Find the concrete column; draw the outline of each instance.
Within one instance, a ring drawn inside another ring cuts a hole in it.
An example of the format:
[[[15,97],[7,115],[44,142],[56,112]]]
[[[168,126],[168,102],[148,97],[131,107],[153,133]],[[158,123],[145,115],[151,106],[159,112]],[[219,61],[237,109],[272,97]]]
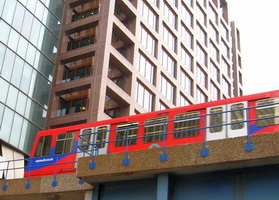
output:
[[[169,175],[167,174],[162,174],[158,176],[157,183],[157,200],[168,200],[169,194]]]
[[[84,200],[93,200],[93,192],[91,189],[90,191],[86,191],[85,193],[85,197]]]

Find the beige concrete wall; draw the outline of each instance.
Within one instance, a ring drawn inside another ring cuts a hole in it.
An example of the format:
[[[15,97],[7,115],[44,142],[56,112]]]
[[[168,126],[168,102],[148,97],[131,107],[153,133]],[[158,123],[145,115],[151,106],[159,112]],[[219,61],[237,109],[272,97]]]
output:
[[[52,196],[54,197],[57,196],[59,200],[84,200],[86,191],[92,191],[92,186],[86,183],[82,184],[79,184],[77,179],[75,173],[60,175],[57,176],[57,186],[55,187],[52,186],[53,176],[36,177],[30,178],[30,183],[31,187],[27,190],[25,187],[27,180],[26,178],[10,180],[7,181],[7,190],[5,191],[2,190],[2,186],[5,184],[3,180],[0,181],[1,190],[0,188],[0,199],[10,199],[14,200],[19,199],[21,200],[40,199],[40,200],[47,199]]]
[[[96,169],[91,170],[87,168],[90,161],[90,157],[80,159],[78,165],[77,176],[89,183],[94,183],[103,182],[150,177],[163,172],[189,174],[197,173],[220,170],[250,167],[251,166],[258,166],[279,163],[279,146],[277,145],[279,141],[279,133],[272,134],[265,134],[252,136],[251,140],[255,145],[255,150],[247,153],[244,149],[247,137],[241,137],[230,139],[219,140],[207,142],[207,147],[210,151],[210,155],[206,157],[201,157],[200,152],[202,148],[202,143],[172,146],[165,148],[168,156],[168,161],[160,162],[159,158],[161,154],[161,149],[151,149],[129,152],[130,165],[126,166],[122,166],[122,161],[125,157],[125,153],[102,155],[95,157]]]

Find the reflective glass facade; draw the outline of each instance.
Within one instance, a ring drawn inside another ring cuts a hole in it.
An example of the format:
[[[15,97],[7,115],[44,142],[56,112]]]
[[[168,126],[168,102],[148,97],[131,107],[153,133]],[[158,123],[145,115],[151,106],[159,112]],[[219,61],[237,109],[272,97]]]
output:
[[[64,4],[64,0],[1,0],[0,3],[0,100],[0,139],[5,141],[24,152],[29,153],[35,136],[38,131],[45,129],[45,120],[48,104],[50,90],[59,38],[60,26],[62,19]]]

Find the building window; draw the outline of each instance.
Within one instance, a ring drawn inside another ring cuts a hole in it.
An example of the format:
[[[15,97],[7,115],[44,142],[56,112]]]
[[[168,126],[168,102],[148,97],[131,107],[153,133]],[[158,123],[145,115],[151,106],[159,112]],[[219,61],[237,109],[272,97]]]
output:
[[[99,26],[95,26],[95,27],[89,29],[83,30],[79,32],[76,32],[70,35],[69,35],[67,51],[72,50],[83,47],[89,45],[93,44],[96,42],[96,38],[97,28]]]
[[[137,82],[137,85],[136,90],[137,88],[136,95],[136,102],[137,102],[144,108],[149,112],[153,111],[153,107],[154,95],[144,87],[141,83]]]
[[[231,77],[231,73],[230,66],[224,58],[222,58],[221,62],[222,70],[223,68],[223,73],[229,77]]]
[[[173,5],[177,7],[177,0],[169,0]]]
[[[79,60],[64,64],[64,71],[62,81],[62,83],[67,82],[85,77],[92,75],[93,69],[93,64],[94,58],[92,57],[88,58],[87,58]]]
[[[75,134],[74,132],[67,132],[69,133],[65,133],[58,135],[56,142],[55,153],[56,154],[60,154],[71,153],[73,149],[74,142],[74,138]]]
[[[176,38],[166,26],[163,26],[163,40],[165,41],[169,48],[175,52],[176,52]]]
[[[193,14],[191,12],[184,3],[182,3],[181,12],[181,18],[183,22],[185,22],[188,27],[193,27]]]
[[[218,23],[218,16],[213,7],[210,5],[209,8],[209,17],[211,21],[217,25]]]
[[[156,41],[154,37],[148,32],[144,29],[146,28],[141,27],[141,36],[140,40],[141,44],[145,47],[152,56],[156,57]]]
[[[191,54],[183,47],[181,46],[180,54],[180,58],[182,62],[185,66],[184,68],[189,70],[192,71],[193,69],[193,58]]]
[[[196,14],[197,18],[201,24],[204,24],[202,25],[206,26],[206,15],[200,6],[197,5],[196,10]]]
[[[218,62],[219,64],[219,51],[215,45],[211,42],[210,43],[209,52],[211,56],[213,59],[214,60]]]
[[[193,7],[193,3],[192,0],[184,0],[184,3],[185,1],[187,5],[191,7]]]
[[[186,46],[192,49],[193,49],[193,35],[183,24],[181,27],[181,38],[182,42],[185,42]]]
[[[193,92],[192,94],[193,90],[193,80],[189,77],[185,71],[181,69],[180,76],[180,85],[185,89],[186,93],[192,96]]]
[[[162,101],[160,101],[159,106],[159,110],[164,110],[168,108]]]
[[[237,41],[236,39],[237,43],[237,47],[239,51],[241,51],[240,42],[240,33],[238,29],[236,31],[237,35],[236,33]]]
[[[163,9],[163,13],[168,22],[171,27],[177,29],[177,17],[176,15],[167,4],[164,0]]]
[[[210,87],[210,91],[211,99],[214,100],[218,100],[219,98],[219,93],[220,93],[218,89],[217,88],[214,83],[211,82]]]
[[[206,7],[206,0],[198,0],[199,4],[205,7]]]
[[[230,85],[227,80],[223,77],[222,82],[223,93],[228,96],[230,96]]]
[[[180,95],[180,106],[186,106],[190,105],[189,101],[181,94]]]
[[[169,73],[171,75],[174,77],[175,77],[175,71],[176,63],[174,59],[165,51],[167,50],[162,49],[162,65]]]
[[[229,32],[226,26],[222,23],[221,24],[221,29],[220,33],[221,31],[221,36],[227,40],[229,40]]]
[[[202,44],[206,46],[207,46],[207,36],[205,32],[199,24],[197,24],[196,29],[196,34],[197,38],[200,42]]]
[[[222,40],[221,43],[221,50],[222,54],[226,56],[226,59],[227,57],[230,61],[230,52],[229,48],[226,43]]]
[[[147,0],[152,3],[156,6],[158,7],[158,0]]]
[[[242,67],[242,60],[239,54],[238,57],[238,65],[241,69]]]
[[[175,89],[173,85],[163,76],[161,78],[161,91],[160,91],[162,94],[164,96],[172,103],[174,104],[175,94]]]
[[[203,49],[199,44],[197,44],[196,49],[196,53],[197,59],[202,65],[207,66],[207,55]]]
[[[155,68],[153,64],[149,61],[146,58],[142,53],[139,53],[139,59],[137,69],[150,83],[154,84],[154,74]]]
[[[158,18],[154,11],[153,11],[145,1],[142,1],[141,14],[143,17],[154,30],[157,30],[157,18]]]
[[[239,70],[238,75],[238,79],[240,84],[243,84],[242,78],[242,74]]]
[[[210,22],[209,28],[209,32],[211,39],[217,43],[218,43],[218,32],[212,24]]]
[[[205,87],[206,89],[207,87],[207,76],[203,69],[199,66],[197,66],[196,70],[196,74],[197,82],[199,82],[201,86]]]
[[[2,143],[0,141],[0,156],[2,157],[3,156]],[[0,117],[0,119],[1,119],[1,118]]]
[[[94,0],[87,3],[74,7],[72,13],[72,21],[76,21],[93,15],[98,14],[99,10],[99,0]]]
[[[196,102],[198,103],[202,103],[207,102],[207,99],[205,94],[198,88],[197,87],[196,94]]]
[[[218,82],[220,82],[220,73],[218,67],[214,64],[213,63],[211,60],[210,65],[210,72],[212,79]]]

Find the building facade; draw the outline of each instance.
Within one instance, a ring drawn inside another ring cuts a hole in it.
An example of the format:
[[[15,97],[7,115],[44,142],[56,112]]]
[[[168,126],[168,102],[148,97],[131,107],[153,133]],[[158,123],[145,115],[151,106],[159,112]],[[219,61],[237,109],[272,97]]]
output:
[[[48,105],[57,49],[64,5],[64,0],[58,0],[53,1],[45,0],[1,0],[0,3],[0,96],[0,160],[6,160],[23,158],[25,154],[28,155],[38,131],[45,129],[46,116]]]
[[[29,153],[36,133],[40,130],[82,123],[147,112],[242,95],[242,76],[239,32],[234,24],[229,21],[227,4],[225,0],[153,0],[147,1],[141,0],[3,0],[0,3],[0,128],[1,158],[17,158]]]
[[[65,2],[65,7],[53,82],[46,128],[52,128],[106,119],[114,117],[129,115],[198,103],[236,96],[242,94],[242,81],[240,61],[240,44],[239,33],[235,26],[229,22],[227,4],[225,0],[148,0],[70,0]]]

